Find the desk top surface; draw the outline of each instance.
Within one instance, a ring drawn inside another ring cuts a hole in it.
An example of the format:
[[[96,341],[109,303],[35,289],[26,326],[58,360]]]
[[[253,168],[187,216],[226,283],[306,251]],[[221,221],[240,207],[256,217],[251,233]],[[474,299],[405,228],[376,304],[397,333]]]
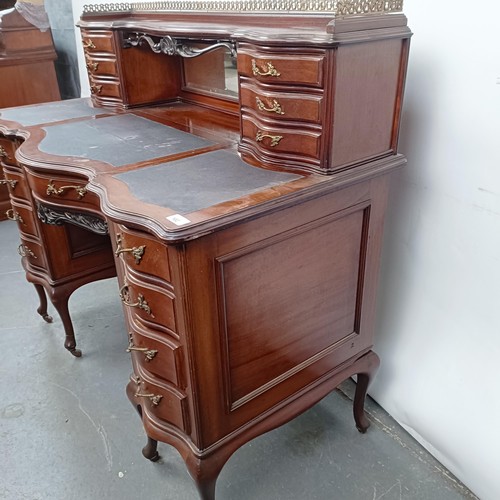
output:
[[[0,110],[0,120],[10,121],[26,127],[43,124],[51,123],[78,118],[91,117],[109,113],[109,110],[94,108],[91,103],[90,99],[84,98],[61,101],[10,108]]]
[[[374,170],[382,173],[405,163],[399,156],[389,161],[373,162],[369,169],[327,176],[316,174],[286,171],[286,165],[276,170],[248,164],[239,157],[235,147],[235,136],[239,131],[238,117],[203,109],[195,105],[176,103],[158,107],[115,114],[92,108],[86,99],[8,109],[0,112],[0,132],[14,122],[23,123],[18,132],[26,139],[15,154],[20,163],[53,179],[88,179],[87,189],[100,197],[100,209],[104,215],[117,222],[143,228],[170,242],[185,241],[225,227],[235,222],[287,206],[299,199],[309,199],[372,175]],[[65,206],[64,198],[53,202]]]

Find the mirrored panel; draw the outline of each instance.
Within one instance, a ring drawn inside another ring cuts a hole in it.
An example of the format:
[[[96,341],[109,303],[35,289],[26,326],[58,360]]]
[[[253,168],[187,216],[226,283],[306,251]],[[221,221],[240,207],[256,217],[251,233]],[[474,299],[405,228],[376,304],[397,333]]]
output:
[[[196,57],[188,58],[183,58],[183,65],[184,89],[190,91],[236,99],[238,98],[238,84],[236,60],[236,55],[232,53],[230,49],[226,47],[220,47],[220,48],[204,53]],[[202,49],[209,47],[210,43],[198,43],[194,44],[190,44],[193,48]]]

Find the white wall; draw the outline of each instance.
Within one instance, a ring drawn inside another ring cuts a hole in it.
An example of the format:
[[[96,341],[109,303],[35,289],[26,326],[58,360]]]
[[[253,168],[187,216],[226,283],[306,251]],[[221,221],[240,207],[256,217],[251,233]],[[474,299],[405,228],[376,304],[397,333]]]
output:
[[[394,178],[385,233],[376,343],[382,365],[370,392],[383,407],[423,443],[453,472],[483,500],[498,500],[500,496],[500,397],[500,160],[500,45],[498,24],[500,5],[493,0],[476,4],[466,9],[457,1],[405,0],[405,10],[414,33],[405,98],[400,149],[409,159],[408,167]]]
[[[483,500],[497,500],[500,496],[500,424],[499,383],[500,342],[500,45],[498,24],[500,6],[492,0],[478,3],[478,15],[472,6],[466,9],[457,1],[405,0],[405,11],[415,35],[412,42],[400,147],[409,159],[409,166],[394,178],[386,230],[381,280],[376,348],[383,361],[370,394]],[[76,22],[87,0],[72,0]],[[89,95],[86,73],[82,64],[82,93]],[[81,61],[84,56],[77,32]]]

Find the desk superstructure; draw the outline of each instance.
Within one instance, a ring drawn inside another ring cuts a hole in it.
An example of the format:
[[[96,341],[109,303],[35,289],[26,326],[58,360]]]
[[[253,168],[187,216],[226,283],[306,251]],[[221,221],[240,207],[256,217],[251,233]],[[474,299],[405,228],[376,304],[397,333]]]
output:
[[[396,149],[410,35],[404,15],[398,12],[401,2],[366,2],[329,2],[336,13],[279,13],[282,3],[270,3],[275,13],[209,12],[221,6],[212,2],[206,12],[167,11],[169,4],[135,4],[126,11],[119,7],[88,6],[80,24],[94,107],[86,100],[1,111],[0,138],[8,154],[1,159],[21,237],[20,251],[28,280],[34,283],[41,298],[39,313],[48,321],[46,292],[64,321],[67,349],[80,356],[66,304],[72,291],[89,282],[118,274],[133,370],[126,392],[141,416],[148,439],[143,455],[156,460],[158,440],[171,444],[181,453],[203,499],[213,499],[218,473],[233,452],[249,440],[284,423],[316,403],[350,375],[359,375],[353,413],[360,432],[369,426],[363,412],[365,393],[380,360],[372,350],[376,286],[389,174],[406,163]],[[252,10],[252,2],[242,2],[239,7]],[[350,15],[364,7],[371,13]]]

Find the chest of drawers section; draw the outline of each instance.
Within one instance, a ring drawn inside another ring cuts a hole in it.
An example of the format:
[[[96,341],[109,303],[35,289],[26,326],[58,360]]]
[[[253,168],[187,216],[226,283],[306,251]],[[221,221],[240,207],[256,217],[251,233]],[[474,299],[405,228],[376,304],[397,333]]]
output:
[[[176,292],[171,281],[168,247],[146,233],[133,230],[121,225],[110,224],[111,236],[114,246],[120,285],[120,297],[123,303],[128,331],[129,343],[127,350],[131,355],[133,370],[127,392],[134,405],[139,409],[146,427],[152,425],[158,428],[176,428],[186,434],[190,432],[189,406],[186,391],[187,384],[185,372],[183,368],[183,346],[177,330],[176,305]]]
[[[109,30],[100,30],[82,29],[82,42],[92,98],[94,105],[112,107],[123,107],[123,92],[120,80],[117,60],[114,36],[113,32]]]
[[[240,150],[245,158],[251,157],[270,166],[283,165],[284,160],[289,167],[304,167],[314,170],[319,170],[322,164],[324,135],[323,129],[325,102],[324,82],[327,69],[327,52],[319,49],[301,50],[268,49],[260,48],[243,42],[238,48],[238,67],[240,87],[241,121],[241,139]]]
[[[1,137],[0,140],[1,165],[3,170],[4,178],[1,182],[8,190],[10,197],[10,208],[6,210],[5,214],[7,218],[16,222],[19,230],[21,242],[18,248],[19,254],[23,257],[23,261],[26,267],[27,264],[34,269],[45,270],[47,265],[45,254],[40,239],[36,217],[34,212],[28,183],[24,172],[15,157],[15,152],[19,144],[18,139],[14,138]]]

